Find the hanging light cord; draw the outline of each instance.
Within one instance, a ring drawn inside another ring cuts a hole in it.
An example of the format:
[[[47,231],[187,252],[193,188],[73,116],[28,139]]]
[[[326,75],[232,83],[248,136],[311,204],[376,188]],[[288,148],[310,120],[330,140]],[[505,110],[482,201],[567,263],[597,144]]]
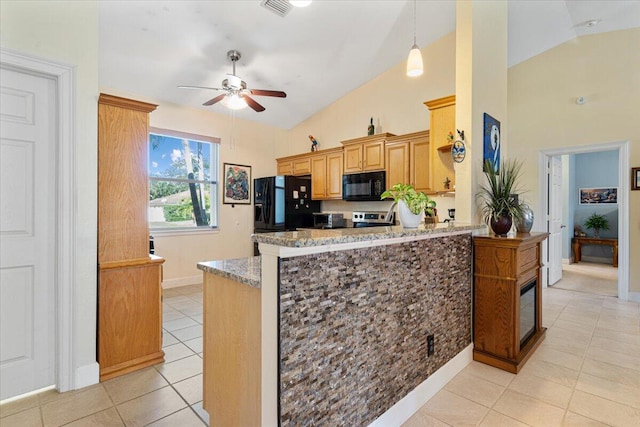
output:
[[[414,12],[413,16],[414,20],[414,47],[416,44],[416,8],[417,0],[414,0]]]

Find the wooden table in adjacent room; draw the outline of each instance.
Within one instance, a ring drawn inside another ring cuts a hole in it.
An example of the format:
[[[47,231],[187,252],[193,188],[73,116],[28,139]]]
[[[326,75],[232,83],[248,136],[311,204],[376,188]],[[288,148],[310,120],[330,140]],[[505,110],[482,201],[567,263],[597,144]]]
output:
[[[577,263],[581,261],[581,247],[584,245],[603,245],[612,247],[613,254],[613,258],[612,263],[613,267],[618,267],[618,239],[614,238],[606,238],[584,237],[572,237],[572,244],[574,256],[574,262]]]

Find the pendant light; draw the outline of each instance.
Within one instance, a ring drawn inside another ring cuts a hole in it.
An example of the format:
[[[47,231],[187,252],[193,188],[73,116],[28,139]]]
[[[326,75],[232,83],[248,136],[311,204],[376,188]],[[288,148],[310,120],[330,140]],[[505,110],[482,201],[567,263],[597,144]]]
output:
[[[417,0],[414,0],[414,43],[410,51],[409,56],[407,62],[407,76],[411,77],[415,77],[419,76],[423,74],[423,63],[421,53],[419,48],[416,43],[416,4]]]

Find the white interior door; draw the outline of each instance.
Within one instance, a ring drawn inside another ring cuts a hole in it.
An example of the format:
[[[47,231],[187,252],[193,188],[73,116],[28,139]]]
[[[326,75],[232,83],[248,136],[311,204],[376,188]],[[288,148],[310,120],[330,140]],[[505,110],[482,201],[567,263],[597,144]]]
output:
[[[55,82],[49,79],[1,68],[0,113],[0,364],[0,400],[55,384],[55,257],[56,147],[54,130],[55,110]]]
[[[548,240],[548,262],[549,268],[548,281],[548,285],[552,285],[562,279],[562,194],[562,162],[560,156],[555,156],[550,158],[549,183],[549,194],[548,219],[549,223],[548,228],[550,234]]]

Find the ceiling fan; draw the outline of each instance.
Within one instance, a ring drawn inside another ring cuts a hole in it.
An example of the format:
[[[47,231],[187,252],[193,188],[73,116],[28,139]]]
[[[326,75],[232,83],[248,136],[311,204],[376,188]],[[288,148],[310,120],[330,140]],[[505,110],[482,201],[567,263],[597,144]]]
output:
[[[227,57],[232,61],[233,67],[233,74],[227,74],[227,78],[222,81],[222,87],[218,88],[182,85],[177,88],[192,89],[205,89],[226,92],[203,103],[204,106],[211,106],[221,101],[227,107],[234,110],[244,108],[248,106],[257,112],[265,111],[264,107],[248,95],[250,94],[256,96],[267,96],[284,98],[287,96],[285,92],[279,91],[255,89],[247,89],[247,85],[240,77],[236,76],[235,64],[241,57],[241,53],[236,50],[231,50],[227,52]]]

